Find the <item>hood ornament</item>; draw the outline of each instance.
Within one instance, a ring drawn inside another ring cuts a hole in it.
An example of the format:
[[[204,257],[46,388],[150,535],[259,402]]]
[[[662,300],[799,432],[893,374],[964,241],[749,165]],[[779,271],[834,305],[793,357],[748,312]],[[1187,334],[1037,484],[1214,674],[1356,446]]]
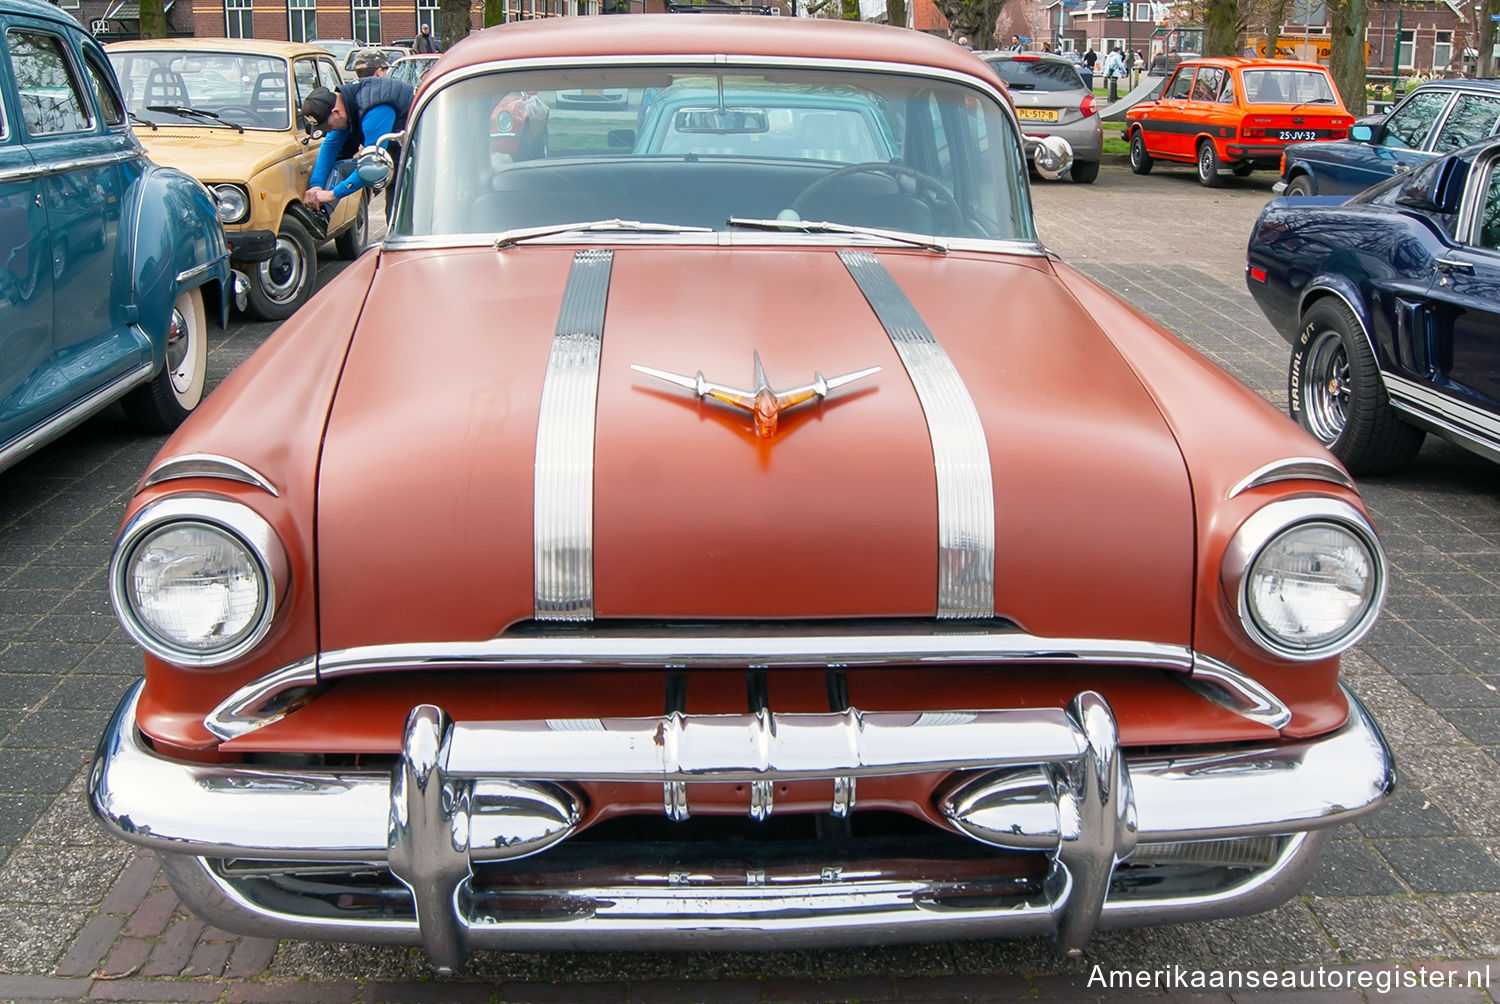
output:
[[[711,398],[750,412],[753,416],[756,435],[761,438],[770,438],[775,434],[780,413],[813,398],[822,399],[833,389],[878,372],[882,367],[875,366],[829,378],[815,371],[813,383],[778,393],[770,387],[757,351],[753,353],[755,389],[746,390],[706,381],[701,370],[693,377],[633,364],[631,369],[692,391],[700,398]]]

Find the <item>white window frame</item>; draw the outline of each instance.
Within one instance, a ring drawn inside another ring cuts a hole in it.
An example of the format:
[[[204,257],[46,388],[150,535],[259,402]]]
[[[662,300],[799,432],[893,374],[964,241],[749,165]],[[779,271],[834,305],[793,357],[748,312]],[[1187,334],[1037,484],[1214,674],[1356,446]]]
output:
[[[225,30],[227,38],[254,38],[254,17],[253,0],[224,0]],[[235,31],[236,25],[240,31]]]
[[[1413,70],[1415,66],[1415,54],[1417,30],[1414,28],[1408,29],[1402,28],[1398,34],[1398,43],[1400,47],[1400,56],[1398,62],[1398,70]]]
[[[317,9],[316,0],[287,0],[288,28],[288,39],[295,42],[306,42],[318,37],[317,30]],[[298,37],[296,26],[300,23],[303,29],[302,37]],[[311,23],[307,19],[307,13],[311,13]]]
[[[1454,52],[1454,30],[1435,30],[1435,34],[1431,69],[1446,69],[1453,60]]]
[[[438,38],[438,22],[439,0],[417,0],[416,7],[416,26],[415,30],[419,35],[423,24],[429,25],[434,39]]]
[[[1137,23],[1155,23],[1152,14],[1152,4],[1149,2],[1135,2],[1133,5],[1133,21]]]
[[[362,46],[378,46],[382,42],[381,8],[380,0],[351,0],[351,35]],[[372,19],[374,28],[373,37],[371,31]]]

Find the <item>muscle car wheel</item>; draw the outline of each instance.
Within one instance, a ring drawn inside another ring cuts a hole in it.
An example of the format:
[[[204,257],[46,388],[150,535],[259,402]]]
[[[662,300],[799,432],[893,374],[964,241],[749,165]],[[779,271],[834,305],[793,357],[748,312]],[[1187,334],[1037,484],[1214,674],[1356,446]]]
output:
[[[1131,133],[1129,152],[1130,164],[1133,173],[1140,175],[1149,174],[1154,164],[1153,158],[1146,151],[1142,131],[1138,129]]]
[[[369,229],[368,217],[369,191],[361,191],[359,206],[353,223],[335,238],[336,251],[345,260],[353,260],[361,254],[367,245]]]
[[[137,388],[124,398],[122,403],[133,422],[152,432],[168,432],[174,429],[196,408],[203,395],[206,373],[207,331],[201,287],[181,293],[174,304],[169,323],[164,367],[149,382]]]
[[[1359,325],[1345,304],[1328,298],[1315,303],[1304,316],[1302,329],[1294,345],[1289,372],[1289,397],[1294,417],[1356,474],[1386,473],[1403,467],[1418,452],[1424,432],[1401,421],[1389,403],[1376,362]]]
[[[300,223],[289,215],[283,217],[272,257],[258,264],[250,274],[249,293],[249,308],[256,316],[264,320],[280,320],[289,316],[308,299],[313,288],[316,270],[316,251],[312,238]]]
[[[1283,195],[1290,197],[1304,197],[1316,195],[1309,175],[1299,175],[1288,183]]]
[[[1218,187],[1223,183],[1219,172],[1222,164],[1212,141],[1203,140],[1199,145],[1197,159],[1199,181],[1206,187]]]

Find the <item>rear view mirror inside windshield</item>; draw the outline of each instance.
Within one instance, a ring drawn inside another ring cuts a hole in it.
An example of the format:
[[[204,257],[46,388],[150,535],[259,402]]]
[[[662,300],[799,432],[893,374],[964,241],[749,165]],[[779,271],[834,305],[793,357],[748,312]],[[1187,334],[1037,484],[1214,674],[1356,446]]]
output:
[[[679,109],[674,118],[674,131],[681,133],[733,134],[764,133],[769,131],[768,117],[763,109],[749,108],[722,108],[690,107]]]

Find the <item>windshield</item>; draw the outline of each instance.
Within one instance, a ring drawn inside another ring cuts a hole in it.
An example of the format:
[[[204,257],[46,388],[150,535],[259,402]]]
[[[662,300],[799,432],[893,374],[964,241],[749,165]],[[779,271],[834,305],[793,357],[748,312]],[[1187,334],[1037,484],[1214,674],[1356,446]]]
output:
[[[128,109],[137,117],[150,122],[209,128],[225,128],[213,118],[249,129],[287,130],[291,126],[286,60],[259,54],[194,51],[177,49],[112,51],[109,55],[124,92]]]
[[[987,60],[989,64],[1009,86],[1015,89],[1053,92],[1083,90],[1084,86],[1081,77],[1072,64],[1053,60],[1021,58],[999,58]]]
[[[1263,70],[1247,70],[1243,72],[1246,100],[1253,104],[1288,104],[1317,103],[1338,104],[1330,79],[1325,73],[1315,70],[1267,69]]]
[[[1002,106],[985,92],[926,77],[870,71],[625,67],[493,72],[446,85],[417,113],[400,175],[393,234],[416,236],[493,233],[574,223],[620,220],[724,230],[748,228],[727,220],[820,222],[940,237],[1035,240],[1017,136]]]

